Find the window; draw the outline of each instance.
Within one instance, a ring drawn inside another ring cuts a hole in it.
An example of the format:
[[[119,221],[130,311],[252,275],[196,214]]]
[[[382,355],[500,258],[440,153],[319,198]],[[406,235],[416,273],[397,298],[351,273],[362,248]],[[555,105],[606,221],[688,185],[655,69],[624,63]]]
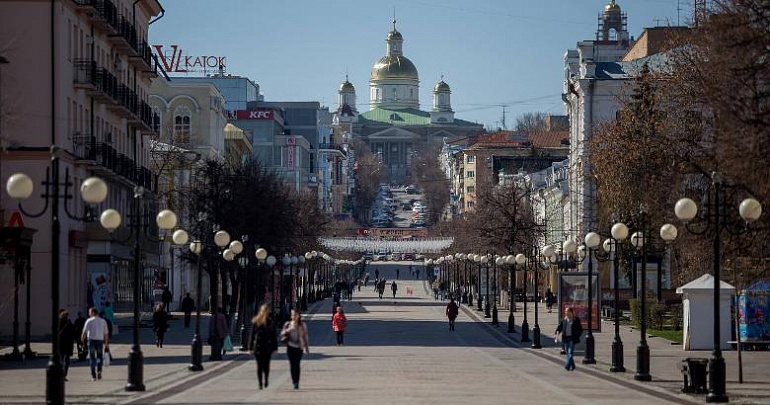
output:
[[[468,209],[472,209],[474,207],[475,203],[474,201],[468,201],[467,203],[467,207]]]
[[[467,156],[467,163],[475,163],[475,156]]]
[[[467,193],[471,194],[474,193],[475,193],[475,186],[468,186],[467,189]]]
[[[474,171],[466,171],[466,177],[469,178],[474,178],[475,176],[475,175]]]
[[[397,90],[394,86],[394,88],[392,88],[392,98],[393,100],[397,100]]]
[[[190,140],[191,124],[191,111],[186,107],[177,107],[174,112],[174,140],[176,144],[189,144]]]

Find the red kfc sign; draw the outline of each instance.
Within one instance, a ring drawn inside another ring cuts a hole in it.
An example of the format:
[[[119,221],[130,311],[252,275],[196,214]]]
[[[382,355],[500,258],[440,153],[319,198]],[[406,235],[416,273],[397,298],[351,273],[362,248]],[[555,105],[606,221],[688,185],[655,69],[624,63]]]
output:
[[[273,110],[236,110],[236,119],[241,120],[272,120],[274,114]]]

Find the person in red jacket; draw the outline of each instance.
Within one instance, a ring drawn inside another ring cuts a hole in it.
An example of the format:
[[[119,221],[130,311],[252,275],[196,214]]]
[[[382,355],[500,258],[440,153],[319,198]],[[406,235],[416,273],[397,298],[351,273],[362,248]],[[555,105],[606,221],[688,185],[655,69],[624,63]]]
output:
[[[458,306],[455,302],[453,297],[450,296],[450,301],[447,305],[446,310],[446,315],[449,321],[449,330],[454,331],[455,320],[458,315],[459,310]]]
[[[337,345],[342,346],[344,342],[344,331],[346,328],[347,323],[347,319],[344,314],[343,309],[341,305],[337,306],[337,311],[334,315],[332,319],[332,327],[336,333],[337,339]]]

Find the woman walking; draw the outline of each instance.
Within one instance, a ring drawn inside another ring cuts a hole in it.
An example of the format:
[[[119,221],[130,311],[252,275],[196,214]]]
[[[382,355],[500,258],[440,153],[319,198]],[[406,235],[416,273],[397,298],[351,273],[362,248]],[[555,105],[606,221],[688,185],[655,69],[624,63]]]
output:
[[[336,311],[332,319],[332,325],[333,329],[336,333],[337,341],[337,346],[342,346],[344,342],[344,332],[346,328],[347,323],[347,319],[344,314],[342,306],[337,306]]]
[[[274,324],[273,324],[270,310],[268,304],[263,304],[260,308],[257,314],[252,320],[253,325],[249,342],[249,352],[254,355],[257,363],[257,374],[259,385],[259,390],[263,389],[263,380],[264,382],[264,387],[268,388],[271,355],[277,351],[277,342]]]
[[[65,381],[67,381],[67,376],[71,358],[73,354],[73,347],[75,343],[76,335],[76,331],[74,326],[70,320],[68,311],[62,309],[59,313],[59,323],[58,332],[61,349],[60,348],[61,361],[63,368],[63,376]]]
[[[566,355],[566,360],[565,369],[570,371],[575,369],[574,355],[574,345],[580,341],[580,337],[583,331],[580,319],[575,315],[573,309],[570,307],[566,309],[565,317],[559,324],[556,330],[555,336],[562,332],[562,339],[564,344]]]
[[[301,318],[301,313],[296,309],[292,309],[291,314],[291,320],[286,322],[283,327],[281,334],[281,341],[287,345],[287,353],[290,365],[290,371],[294,389],[299,389],[300,373],[300,362],[304,351],[309,354],[308,339],[308,333],[306,325]]]
[[[155,309],[153,316],[153,329],[155,333],[156,337],[156,347],[162,348],[166,331],[168,327],[168,318],[166,313],[162,304],[158,304]]]

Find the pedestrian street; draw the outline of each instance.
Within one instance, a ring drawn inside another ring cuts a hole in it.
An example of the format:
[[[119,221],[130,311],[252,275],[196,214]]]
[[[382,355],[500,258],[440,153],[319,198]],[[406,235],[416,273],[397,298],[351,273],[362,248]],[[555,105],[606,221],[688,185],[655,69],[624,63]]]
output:
[[[305,319],[309,321],[310,353],[302,358],[300,390],[292,389],[284,347],[272,360],[269,388],[258,390],[256,379],[256,363],[246,354],[239,355],[234,362],[213,372],[193,375],[169,388],[133,398],[125,403],[189,404],[194,403],[338,404],[471,404],[511,403],[516,404],[616,404],[621,400],[624,404],[687,403],[688,398],[650,389],[635,392],[633,385],[623,384],[586,370],[566,371],[560,359],[543,357],[527,348],[515,347],[469,315],[467,307],[461,308],[455,331],[450,333],[444,313],[446,302],[434,300],[424,281],[403,280],[403,270],[396,299],[392,298],[390,286],[395,270],[380,272],[388,281],[385,298],[379,299],[370,285],[353,294],[353,299],[342,304],[348,318],[344,346],[337,346],[331,326],[331,303],[328,299],[316,305]],[[406,296],[406,286],[412,287],[413,296]],[[544,340],[550,339],[550,331],[544,331]]]

